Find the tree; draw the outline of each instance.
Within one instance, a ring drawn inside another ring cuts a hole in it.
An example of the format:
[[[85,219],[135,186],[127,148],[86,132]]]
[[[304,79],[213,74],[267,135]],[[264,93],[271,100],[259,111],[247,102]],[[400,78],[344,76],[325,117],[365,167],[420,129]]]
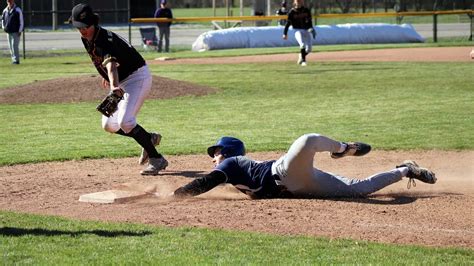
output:
[[[337,5],[338,5],[341,10],[341,12],[345,14],[348,13],[351,8],[352,0],[345,0],[347,1],[341,0],[343,1],[339,0],[336,0]]]

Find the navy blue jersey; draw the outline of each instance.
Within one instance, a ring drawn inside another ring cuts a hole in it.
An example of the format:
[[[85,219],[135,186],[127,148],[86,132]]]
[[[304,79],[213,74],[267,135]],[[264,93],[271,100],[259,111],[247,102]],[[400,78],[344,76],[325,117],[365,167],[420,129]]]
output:
[[[99,73],[105,80],[109,81],[106,66],[107,62],[114,61],[117,63],[118,77],[120,82],[127,78],[131,74],[146,64],[142,56],[126,41],[123,38],[116,34],[99,26],[98,25],[91,43],[86,38],[81,38],[86,49],[94,65]]]
[[[267,198],[277,194],[281,191],[277,186],[275,176],[272,176],[271,169],[272,164],[276,161],[271,161],[257,162],[244,156],[238,156],[226,159],[216,167],[216,170],[223,172],[227,178],[226,183],[230,183],[243,192],[250,195],[254,194],[256,196],[260,198]]]

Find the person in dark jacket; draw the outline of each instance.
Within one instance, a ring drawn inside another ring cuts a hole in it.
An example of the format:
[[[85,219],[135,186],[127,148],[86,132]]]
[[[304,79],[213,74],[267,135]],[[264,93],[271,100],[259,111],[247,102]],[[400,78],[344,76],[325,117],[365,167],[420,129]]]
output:
[[[19,44],[20,38],[24,28],[24,23],[22,10],[16,5],[14,0],[7,0],[7,7],[3,10],[2,15],[2,27],[8,36],[8,42],[12,60],[12,64],[20,64],[19,48]]]
[[[162,52],[163,41],[163,37],[165,41],[165,52],[169,52],[170,34],[170,27],[172,23],[170,22],[158,22],[157,24],[159,31],[159,33],[158,52]],[[165,18],[172,19],[173,17],[171,9],[167,7],[167,1],[165,0],[161,0],[160,4],[160,8],[157,9],[154,15],[155,18]]]

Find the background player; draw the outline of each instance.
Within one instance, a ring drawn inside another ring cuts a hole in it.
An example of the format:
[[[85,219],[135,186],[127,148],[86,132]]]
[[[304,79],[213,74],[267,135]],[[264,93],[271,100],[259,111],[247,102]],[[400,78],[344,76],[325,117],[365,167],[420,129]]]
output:
[[[314,157],[317,152],[330,152],[333,159],[341,158],[345,156],[362,156],[368,153],[372,148],[367,144],[357,142],[345,143],[334,140],[322,135],[313,133],[301,136],[292,144],[287,153],[277,160],[258,162],[245,157],[245,146],[239,139],[231,137],[223,137],[214,145],[209,147],[207,151],[216,166],[214,170],[206,176],[198,178],[174,191],[173,195],[178,197],[198,195],[207,191],[222,183],[230,183],[243,192],[255,198],[265,198],[286,197],[290,195],[296,197],[359,197],[368,195],[400,180],[404,177],[409,177],[409,184],[414,183],[414,178],[426,183],[434,184],[436,180],[435,174],[427,169],[419,167],[414,161],[406,161],[392,170],[376,174],[363,180],[347,178],[323,171],[313,166]]]
[[[167,161],[162,155],[158,153],[155,147],[161,140],[161,135],[154,133],[149,133],[136,122],[136,116],[151,88],[152,78],[144,59],[131,45],[121,37],[114,33],[99,26],[99,16],[93,12],[92,8],[86,4],[78,4],[72,9],[71,24],[79,30],[83,44],[99,74],[103,77],[103,85],[118,95],[123,97],[118,106],[118,110],[110,117],[102,116],[102,126],[106,131],[133,138],[143,148],[139,161],[142,165],[148,161],[148,166],[140,173],[143,175],[156,175],[168,165]]]
[[[172,23],[170,22],[158,22],[157,25],[159,31],[158,52],[162,52],[163,40],[164,37],[165,45],[165,52],[169,53],[170,37],[170,27]],[[165,18],[172,19],[173,17],[171,9],[167,7],[167,1],[165,0],[161,0],[160,3],[160,8],[158,8],[155,12],[154,17],[157,18]]]
[[[276,11],[276,15],[281,16],[286,16],[288,13],[287,7],[287,3],[288,2],[284,1],[282,3],[281,1],[280,8]],[[278,21],[278,25],[283,26],[285,26],[287,22],[287,20],[286,19],[282,19]]]
[[[289,11],[288,16],[287,22],[284,29],[283,35],[283,39],[287,40],[288,36],[287,36],[290,25],[292,26],[295,32],[295,37],[299,45],[300,51],[299,58],[297,63],[303,66],[307,65],[306,61],[306,57],[312,50],[312,38],[316,38],[316,33],[313,27],[311,14],[309,9],[304,6],[304,0],[294,0],[293,4],[293,8]]]

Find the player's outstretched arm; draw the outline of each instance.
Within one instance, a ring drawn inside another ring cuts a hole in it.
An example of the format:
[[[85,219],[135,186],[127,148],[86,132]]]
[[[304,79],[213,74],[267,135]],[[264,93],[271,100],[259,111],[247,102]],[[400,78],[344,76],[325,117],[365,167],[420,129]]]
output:
[[[220,171],[215,170],[210,173],[204,177],[198,178],[174,191],[173,195],[177,197],[196,196],[206,192],[212,189],[218,185],[225,182],[227,178],[224,173]]]

